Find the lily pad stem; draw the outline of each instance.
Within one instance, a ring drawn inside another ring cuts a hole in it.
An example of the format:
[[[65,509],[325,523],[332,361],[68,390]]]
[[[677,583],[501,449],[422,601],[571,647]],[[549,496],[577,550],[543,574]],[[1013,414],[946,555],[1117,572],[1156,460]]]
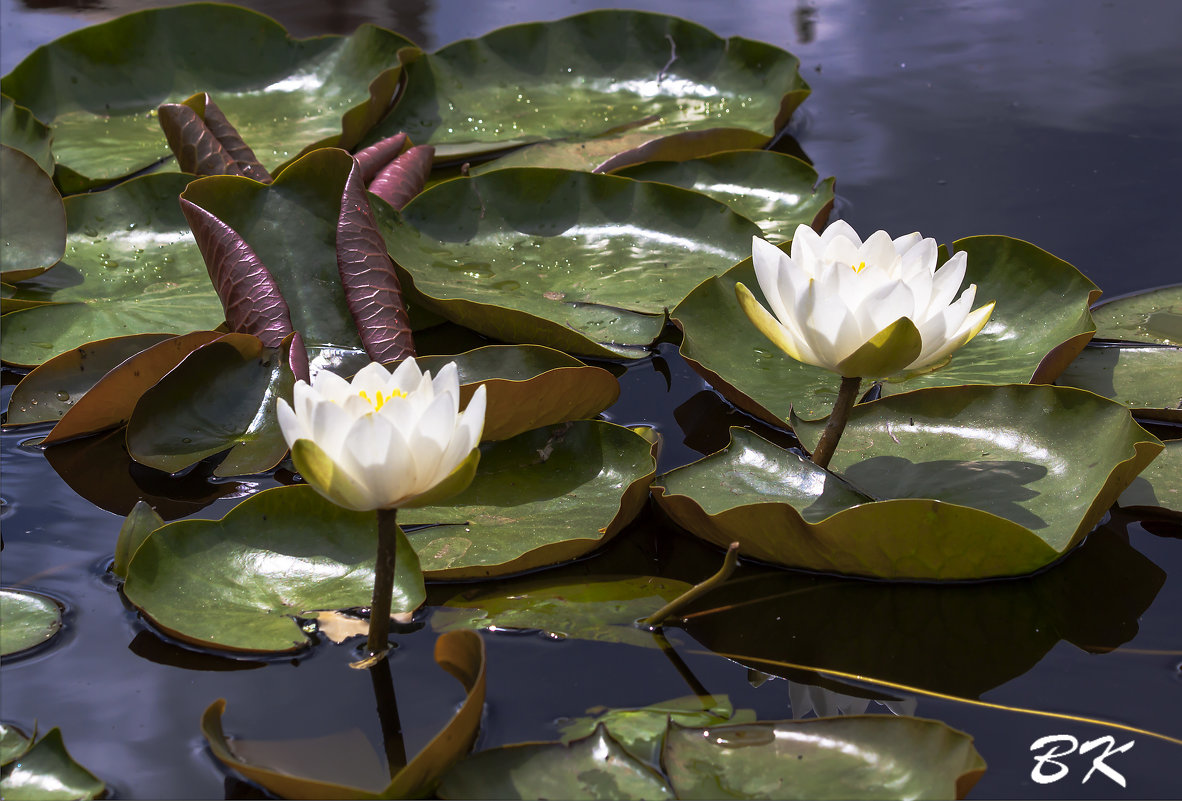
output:
[[[847,377],[843,376],[833,410],[811,459],[818,467],[827,468],[842,434],[846,426],[852,409],[856,402],[862,379],[858,377]]]
[[[650,616],[642,621],[642,625],[649,627],[658,627],[667,618],[679,611],[698,598],[723,583],[733,574],[738,562],[739,542],[732,542],[728,548],[723,564],[719,571],[710,577],[695,585]]]
[[[378,523],[378,550],[375,570],[374,591],[371,607],[369,631],[367,649],[371,657],[378,657],[388,649],[388,641],[391,605],[396,563],[398,525],[396,521],[397,509],[377,509]]]

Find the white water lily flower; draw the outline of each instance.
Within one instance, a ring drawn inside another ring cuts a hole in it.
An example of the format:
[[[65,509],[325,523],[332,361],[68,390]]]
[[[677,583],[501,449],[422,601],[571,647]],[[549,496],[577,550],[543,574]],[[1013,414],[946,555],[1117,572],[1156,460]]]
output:
[[[986,325],[994,306],[993,302],[971,311],[977,285],[971,285],[955,298],[965,274],[967,254],[959,251],[937,270],[937,246],[934,240],[914,233],[893,239],[884,231],[876,231],[863,242],[849,224],[838,220],[819,235],[807,225],[797,226],[789,256],[759,237],[753,240],[753,265],[761,288],[772,310],[766,310],[740,282],[735,289],[743,310],[761,332],[792,358],[851,377],[885,378],[900,373],[932,369],[975,336]]]
[[[378,362],[367,365],[350,382],[325,369],[317,373],[310,384],[299,380],[294,387],[294,408],[281,398],[277,405],[278,421],[298,471],[319,493],[340,506],[359,511],[427,505],[460,491],[471,482],[479,456],[477,448],[482,431],[486,406],[484,386],[479,386],[464,412],[459,410],[460,394],[456,363],[448,363],[435,378],[419,369],[413,358],[406,358],[392,374]]]

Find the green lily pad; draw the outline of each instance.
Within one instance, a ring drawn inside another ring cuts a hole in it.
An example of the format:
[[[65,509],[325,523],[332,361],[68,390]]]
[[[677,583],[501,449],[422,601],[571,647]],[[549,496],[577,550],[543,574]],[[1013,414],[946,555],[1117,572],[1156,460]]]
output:
[[[165,524],[164,519],[145,501],[139,500],[127,516],[118,534],[111,572],[120,578],[126,579],[128,566],[139,547],[153,532]]]
[[[3,266],[0,278],[9,283],[25,280],[40,274],[62,259],[66,242],[66,216],[62,201],[51,179],[30,155],[3,144],[0,148],[0,226],[4,233],[0,245],[0,262]]]
[[[976,306],[995,300],[997,305],[987,326],[967,345],[955,352],[944,368],[883,385],[882,394],[890,395],[927,387],[1052,381],[1085,346],[1094,328],[1087,308],[1100,291],[1071,265],[1028,243],[999,235],[960,239],[952,246],[969,254],[965,283],[977,283]],[[711,385],[740,409],[781,427],[791,411],[807,420],[825,417],[832,409],[840,379],[835,373],[795,361],[783,353],[752,325],[736,300],[734,285],[742,281],[765,305],[749,258],[721,276],[703,281],[670,315],[685,334],[680,353]]]
[[[543,167],[598,172],[613,172],[632,165],[653,161],[679,161],[706,156],[719,151],[761,147],[767,138],[753,131],[734,129],[717,129],[706,131],[690,131],[663,136],[647,131],[634,131],[582,140],[552,140],[526,146],[471,168],[469,174],[474,175],[511,167]]]
[[[432,310],[481,333],[509,342],[534,342],[570,352],[602,357],[640,357],[664,327],[665,313],[701,280],[720,273],[748,254],[756,226],[710,198],[680,188],[582,172],[522,168],[440,183],[415,198],[399,215],[383,202],[371,198],[378,224],[395,262],[413,278],[414,289]]]
[[[768,139],[783,126],[809,92],[794,56],[773,46],[736,37],[723,40],[702,26],[675,17],[635,11],[595,11],[555,21],[507,26],[479,38],[459,41],[407,65],[408,86],[392,113],[369,135],[371,140],[405,130],[415,143],[435,145],[438,157],[457,158],[550,139],[583,139],[635,129],[658,134],[692,130],[749,129]]]
[[[624,643],[641,647],[660,647],[650,631],[636,626],[635,622],[646,617],[689,590],[691,585],[677,580],[646,576],[613,579],[600,577],[575,584],[557,583],[552,579],[526,579],[499,585],[493,590],[475,588],[452,597],[433,613],[432,626],[437,632],[463,629],[536,630],[556,639],[572,638],[592,641]]]
[[[245,652],[292,652],[311,644],[296,619],[315,611],[367,607],[371,603],[377,545],[376,514],[347,511],[322,499],[309,486],[267,489],[235,507],[221,520],[185,520],[163,526],[144,539],[130,561],[123,593],[156,626],[178,639],[206,647]],[[403,535],[399,535],[392,612],[406,612],[417,608],[426,596],[417,558]]]
[[[792,156],[765,150],[737,150],[689,160],[670,162],[652,162],[620,170],[616,174],[638,180],[666,183],[698,191],[723,203],[759,226],[763,238],[774,243],[790,241],[798,224],[825,223],[834,200],[834,178],[821,180],[812,165]]]
[[[198,348],[140,397],[127,424],[127,452],[139,463],[174,474],[214,454],[229,451],[213,473],[217,476],[256,474],[270,470],[282,460],[288,449],[276,418],[276,398],[291,398],[295,379],[287,359],[288,348],[266,349],[256,337],[243,334],[231,334]]]
[[[0,771],[0,792],[7,801],[48,801],[98,798],[106,791],[106,784],[72,759],[65,747],[60,730],[54,727],[16,761],[6,764]]]
[[[873,715],[690,728],[672,725],[667,736],[662,762],[679,799],[742,798],[746,799],[963,798],[985,771],[985,762],[974,747],[972,738],[939,722],[917,718]]]
[[[1089,346],[1063,371],[1057,384],[1085,389],[1128,406],[1137,417],[1170,422],[1182,422],[1182,347],[1155,346]]]
[[[294,41],[276,21],[250,10],[226,5],[203,3],[136,12],[74,32],[38,48],[0,82],[3,91],[53,128],[59,183],[67,193],[132,174],[172,156],[156,117],[156,107],[165,102],[179,103],[196,92],[208,91],[270,171],[317,145],[353,147],[387,109],[398,85],[400,70],[397,51],[412,44],[398,34],[367,24],[348,37],[324,36]]]
[[[36,736],[35,729],[32,737],[27,736],[16,726],[2,722],[0,722],[0,766],[5,766],[21,756],[28,750]]]
[[[574,799],[675,799],[666,781],[656,770],[634,758],[607,730],[602,723],[589,736],[567,743],[529,743],[506,746],[476,753],[459,763],[446,774],[436,792],[444,799],[542,799],[551,798]]]
[[[687,696],[640,708],[590,709],[588,716],[563,720],[559,726],[561,741],[564,745],[592,734],[602,724],[614,739],[638,760],[653,765],[659,764],[661,750],[670,720],[678,725],[702,728],[731,723],[753,723],[756,719],[755,711],[748,709],[735,711],[727,695],[715,696]]]
[[[29,109],[15,104],[13,100],[6,95],[0,95],[0,144],[19,150],[32,158],[47,175],[52,175],[54,171],[54,164],[51,148],[51,138],[50,129],[35,117]]]
[[[372,776],[371,786],[358,786],[358,776],[347,785],[334,778],[323,778],[306,775],[310,769],[321,765],[308,754],[319,755],[319,751],[308,751],[308,740],[291,743],[258,742],[237,738],[228,740],[223,730],[221,718],[227,702],[219,700],[210,705],[202,716],[201,728],[212,752],[222,763],[282,798],[376,799],[381,798],[420,798],[429,796],[443,775],[471,749],[479,731],[486,693],[486,658],[482,640],[474,632],[462,631],[442,635],[436,640],[434,654],[436,662],[463,685],[467,697],[444,728],[412,759],[393,776],[387,785]],[[330,765],[330,769],[338,774],[340,765]],[[277,755],[283,764],[274,764]],[[383,681],[390,683],[388,671]],[[371,747],[362,737],[365,747]]]
[[[1175,285],[1119,298],[1099,304],[1093,308],[1092,314],[1097,326],[1096,338],[1108,339],[1177,346],[1182,345],[1182,285]]]
[[[742,553],[779,565],[896,579],[973,579],[1028,574],[1059,558],[1091,530],[1124,489],[1161,449],[1161,444],[1139,427],[1122,407],[1083,391],[1039,385],[934,388],[855,406],[827,473],[796,453],[782,449],[743,429],[733,429],[729,448],[664,476],[653,489],[658,502],[680,526],[720,546],[739,540]],[[797,431],[806,446],[816,445],[823,423],[798,424]]]
[[[550,565],[585,555],[615,536],[644,507],[655,468],[654,445],[629,429],[599,421],[576,421],[526,432],[502,443],[485,443],[474,482],[444,505],[403,510],[398,517],[402,526],[428,526],[407,533],[429,579],[466,579],[505,575]]]
[[[62,624],[62,606],[56,601],[39,593],[10,589],[0,589],[0,656],[10,656],[38,646],[53,638],[60,631]]]
[[[61,354],[41,364],[22,379],[11,396],[6,421],[6,425],[20,425],[60,420],[81,398],[115,367],[153,345],[170,338],[168,334],[144,334],[103,340],[86,344]]]
[[[568,421],[593,417],[613,404],[619,396],[619,383],[611,373],[601,368],[587,365],[561,352],[539,346],[486,346],[453,356],[429,356],[416,359],[421,369],[437,373],[447,362],[456,362],[461,386],[461,404],[466,405],[479,384],[486,387],[486,413],[483,434],[483,440],[504,440],[531,429]]]
[[[65,351],[96,340],[139,333],[184,333],[215,328],[224,320],[224,313],[176,198],[190,179],[177,173],[139,177],[106,191],[66,198],[67,246],[63,261],[43,277],[21,285],[22,296],[61,303],[10,313],[3,317],[3,360],[8,363],[29,366],[39,364]],[[28,285],[44,282],[44,288]]]
[[[1123,508],[1163,509],[1182,518],[1182,440],[1172,440],[1164,443],[1165,451],[1139,475],[1119,498],[1119,505]]]
[[[1153,605],[1167,578],[1164,571],[1130,545],[1123,527],[1101,526],[1056,566],[1020,580],[946,583],[865,581],[798,571],[764,570],[735,577],[690,606],[677,624],[701,645],[740,664],[793,681],[817,682],[815,671],[831,671],[973,700],[1033,669],[1048,653],[1072,645],[1094,655],[1120,648],[1138,635],[1138,620]],[[793,717],[799,717],[803,709],[794,704]]]

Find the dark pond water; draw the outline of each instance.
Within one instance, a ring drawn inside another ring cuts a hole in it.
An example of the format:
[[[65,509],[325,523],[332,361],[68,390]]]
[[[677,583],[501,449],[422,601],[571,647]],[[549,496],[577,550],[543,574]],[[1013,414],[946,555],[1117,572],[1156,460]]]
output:
[[[555,736],[551,722],[595,706],[641,706],[705,688],[772,720],[805,713],[809,685],[857,697],[902,699],[919,716],[939,719],[972,734],[989,767],[972,798],[1182,797],[1182,735],[1182,553],[1179,528],[1113,518],[1065,561],[1032,579],[955,587],[902,586],[746,568],[741,589],[702,606],[714,608],[750,596],[773,599],[701,616],[669,634],[676,652],[524,635],[487,634],[490,690],[480,747]],[[1182,280],[1175,242],[1182,169],[1180,3],[995,0],[989,2],[687,1],[630,4],[686,16],[718,32],[768,41],[798,54],[814,91],[790,129],[822,175],[837,175],[840,214],[860,229],[916,230],[946,242],[970,234],[1004,234],[1027,239],[1077,266],[1110,296]],[[298,659],[240,662],[185,650],[158,636],[125,606],[105,574],[122,518],[80,497],[28,440],[45,434],[44,428],[3,433],[3,583],[50,593],[68,605],[67,630],[48,650],[3,665],[0,718],[23,725],[60,726],[71,752],[126,798],[251,797],[257,790],[225,774],[205,748],[196,721],[211,700],[227,698],[229,731],[259,738],[313,737],[357,727],[374,742],[381,741],[370,678],[344,666],[355,655],[349,646],[321,645]],[[511,22],[555,18],[601,5],[594,2],[259,2],[249,4],[276,17],[298,35],[350,31],[364,20],[386,25],[431,48]],[[663,471],[724,445],[727,425],[748,423],[690,372],[669,345],[656,357],[628,366],[621,401],[606,416],[619,423],[652,423],[666,435]],[[574,579],[606,573],[659,574],[697,581],[715,568],[720,556],[646,515],[602,553],[563,570]],[[431,625],[403,637],[391,663],[408,750],[416,751],[438,730],[461,698],[457,683],[434,666]],[[71,4],[1,0],[3,73],[35,46],[67,31],[148,4],[84,0]],[[1108,761],[1128,782],[1124,789],[1097,771],[1084,783],[1091,757],[1068,757],[1070,773],[1054,784],[1033,783],[1030,743],[1051,733],[1136,743]],[[268,478],[245,482],[160,484],[175,499],[167,514],[220,517],[242,496],[275,483]],[[82,493],[114,507],[127,478],[116,468],[78,480]],[[720,653],[760,654],[768,682]],[[884,679],[925,690],[894,690],[841,672]],[[431,593],[437,603],[456,591],[442,586]],[[821,674],[775,661],[837,670]],[[4,403],[16,377],[6,371]],[[1167,735],[1173,743],[1120,725]],[[890,713],[872,700],[867,711]]]

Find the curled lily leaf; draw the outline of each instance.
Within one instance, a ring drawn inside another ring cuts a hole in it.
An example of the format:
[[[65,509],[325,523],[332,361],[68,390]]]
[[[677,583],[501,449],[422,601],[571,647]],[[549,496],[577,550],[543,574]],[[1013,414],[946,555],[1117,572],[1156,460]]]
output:
[[[181,103],[161,104],[158,109],[159,122],[182,171],[197,175],[241,175],[266,183],[272,180],[270,174],[209,95],[203,92],[192,95]]]
[[[410,148],[384,167],[369,185],[369,191],[383,199],[396,209],[401,209],[416,195],[423,189],[432,166],[435,148],[428,145],[421,145]]]

